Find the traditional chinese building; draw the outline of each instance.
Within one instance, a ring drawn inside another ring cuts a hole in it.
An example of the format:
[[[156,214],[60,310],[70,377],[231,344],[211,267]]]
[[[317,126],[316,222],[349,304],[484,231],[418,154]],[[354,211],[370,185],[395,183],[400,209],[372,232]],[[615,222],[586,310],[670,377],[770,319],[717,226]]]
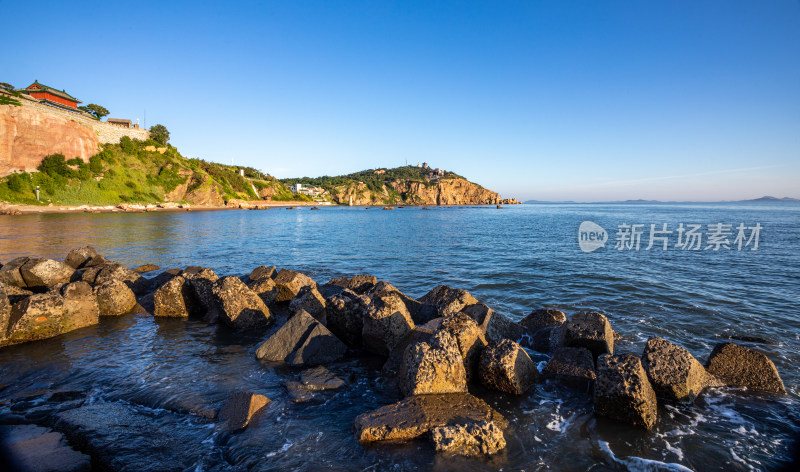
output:
[[[18,91],[28,94],[32,97],[46,101],[58,105],[74,109],[77,109],[77,104],[82,102],[80,100],[70,95],[64,90],[58,90],[35,81],[35,82],[26,88]]]

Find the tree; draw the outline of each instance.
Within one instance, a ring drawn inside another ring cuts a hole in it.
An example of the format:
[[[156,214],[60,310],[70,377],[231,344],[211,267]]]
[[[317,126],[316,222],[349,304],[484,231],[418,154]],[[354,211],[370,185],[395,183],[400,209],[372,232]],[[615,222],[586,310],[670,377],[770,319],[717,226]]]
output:
[[[160,124],[156,124],[150,128],[150,138],[163,145],[166,145],[170,138],[170,134],[166,127]]]
[[[14,89],[14,88],[11,84],[3,82],[0,82],[0,88],[1,88],[7,91],[13,91]]]
[[[86,112],[94,116],[98,121],[103,117],[108,115],[109,111],[105,107],[95,104],[90,104],[86,106],[79,106],[78,109],[82,111]]]

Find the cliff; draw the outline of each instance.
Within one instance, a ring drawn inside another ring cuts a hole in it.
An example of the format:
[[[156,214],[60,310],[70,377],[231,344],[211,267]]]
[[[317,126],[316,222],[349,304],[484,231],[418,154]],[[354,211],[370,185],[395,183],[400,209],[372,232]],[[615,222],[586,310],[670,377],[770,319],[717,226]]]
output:
[[[127,129],[102,122],[77,114],[40,104],[28,98],[20,98],[17,105],[0,105],[0,176],[8,174],[13,171],[34,171],[45,156],[58,153],[62,154],[68,159],[77,157],[86,162],[92,156],[98,153],[100,145],[106,143],[119,143],[122,136],[145,140],[149,137],[148,131],[143,129]]]

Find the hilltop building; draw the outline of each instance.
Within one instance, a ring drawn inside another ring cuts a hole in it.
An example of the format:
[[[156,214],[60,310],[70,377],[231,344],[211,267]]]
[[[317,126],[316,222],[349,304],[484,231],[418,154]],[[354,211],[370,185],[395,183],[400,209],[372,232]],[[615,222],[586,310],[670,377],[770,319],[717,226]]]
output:
[[[24,93],[47,104],[68,109],[77,110],[77,104],[82,102],[69,94],[64,90],[60,91],[52,87],[39,83],[37,79],[35,82],[26,88],[17,91]]]

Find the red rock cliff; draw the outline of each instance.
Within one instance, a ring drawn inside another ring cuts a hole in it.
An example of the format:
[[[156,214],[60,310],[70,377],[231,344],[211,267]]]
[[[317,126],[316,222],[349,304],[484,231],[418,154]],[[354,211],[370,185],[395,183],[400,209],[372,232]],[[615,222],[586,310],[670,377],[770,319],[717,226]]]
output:
[[[35,170],[45,156],[54,153],[61,153],[68,159],[79,157],[85,160],[98,152],[99,139],[91,126],[78,119],[73,120],[68,117],[27,106],[0,105],[0,176],[6,175],[14,170]]]

